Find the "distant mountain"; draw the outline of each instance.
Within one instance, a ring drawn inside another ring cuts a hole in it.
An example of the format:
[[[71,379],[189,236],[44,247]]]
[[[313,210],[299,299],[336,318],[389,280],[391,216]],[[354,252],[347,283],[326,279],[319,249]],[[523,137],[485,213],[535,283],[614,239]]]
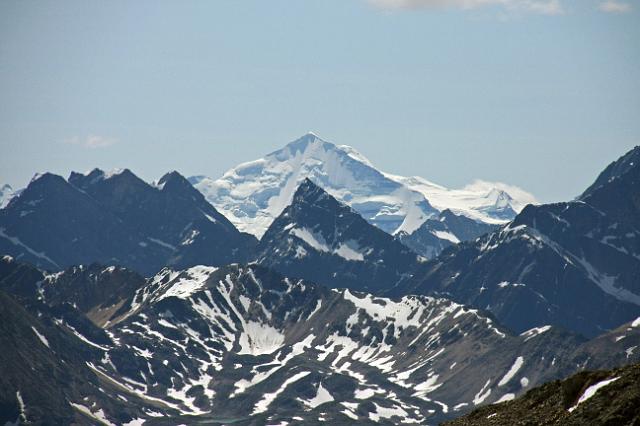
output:
[[[436,209],[443,211],[448,209],[458,215],[466,216],[477,221],[493,224],[502,224],[508,222],[527,205],[538,203],[534,196],[519,187],[502,183],[477,180],[461,189],[450,189],[426,180],[420,177],[405,177],[384,173],[387,177],[394,180],[415,191],[422,193]]]
[[[241,230],[261,237],[271,224],[290,203],[296,189],[304,179],[309,178],[338,200],[350,206],[370,223],[390,234],[404,233],[411,234],[428,219],[437,217],[441,211],[449,209],[458,215],[463,215],[484,223],[502,224],[510,220],[528,203],[536,201],[531,195],[515,187],[488,183],[479,181],[461,190],[451,190],[416,177],[408,178],[387,174],[378,170],[360,153],[346,145],[337,146],[310,133],[261,159],[242,164],[230,170],[216,180],[199,175],[189,179],[216,208]],[[427,255],[426,251],[419,254]]]
[[[636,161],[640,148],[636,148],[608,167],[593,185],[577,200],[570,202],[526,207],[511,223],[492,233],[448,249],[438,258],[426,264],[423,272],[395,289],[398,293],[443,295],[490,311],[504,324],[518,332],[540,325],[553,324],[590,336],[594,336],[618,326],[640,315],[640,164]]]
[[[434,258],[446,248],[464,241],[470,241],[475,239],[484,234],[488,233],[497,229],[499,225],[486,223],[469,218],[463,215],[457,215],[448,209],[443,211],[435,218],[427,219],[420,227],[410,234],[403,231],[396,234],[396,238],[401,242],[414,251],[423,255],[428,258]]]
[[[6,184],[0,188],[0,209],[4,208],[8,204],[11,199],[15,194],[13,189],[10,185]]]
[[[291,203],[271,225],[260,241],[256,261],[289,276],[308,279],[330,287],[342,287],[375,293],[386,291],[413,271],[420,261],[419,256],[385,232],[370,224],[349,207],[338,201],[310,180],[306,178],[296,191]]]
[[[13,334],[0,333],[0,345],[22,348],[30,355],[21,359],[21,351],[0,351],[0,357],[13,357],[13,361],[0,363],[0,423],[15,421],[22,411],[31,422],[40,423],[51,412],[63,420],[75,415],[83,423],[128,423],[130,419],[165,424],[192,423],[277,424],[315,424],[322,420],[336,424],[403,424],[411,422],[435,424],[481,405],[514,398],[540,383],[586,368],[609,368],[616,363],[640,362],[640,319],[615,333],[589,342],[553,327],[536,328],[519,335],[511,334],[481,312],[445,299],[415,296],[391,299],[345,290],[333,290],[301,280],[296,281],[259,266],[194,267],[180,272],[166,269],[141,284],[133,273],[114,268],[74,267],[57,274],[46,274],[6,257],[0,260],[0,291],[7,291],[39,316],[30,316],[23,308],[0,309],[2,331],[15,326]],[[68,319],[117,302],[118,297],[99,303],[102,285],[119,295],[125,281],[131,283],[125,294],[133,293],[109,324],[97,318],[81,329]],[[59,383],[54,398],[41,397],[48,383]],[[64,365],[75,370],[64,376]]]
[[[478,426],[487,425],[496,426],[501,425],[508,426],[521,423],[523,419],[531,419],[532,424],[553,424],[573,426],[592,425],[636,425],[640,423],[640,363],[607,371],[584,371],[564,380],[552,382],[531,390],[516,400],[480,408],[466,416],[444,424],[450,426]]]
[[[74,264],[89,264],[93,262],[127,266],[146,274],[153,274],[166,265],[173,265],[180,268],[197,264],[217,265],[246,260],[257,242],[251,235],[241,233],[223,216],[217,212],[187,180],[175,172],[165,175],[156,186],[149,185],[127,169],[110,174],[97,169],[86,175],[73,172],[68,181],[50,173],[37,176],[8,206],[0,211],[0,251],[47,269],[58,270]]]

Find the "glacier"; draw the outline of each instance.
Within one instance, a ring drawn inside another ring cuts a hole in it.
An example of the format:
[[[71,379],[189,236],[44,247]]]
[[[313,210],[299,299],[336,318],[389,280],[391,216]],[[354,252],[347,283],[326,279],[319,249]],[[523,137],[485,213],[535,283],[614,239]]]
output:
[[[309,178],[338,200],[348,205],[372,224],[391,234],[402,232],[410,234],[428,219],[436,217],[442,211],[447,209],[480,222],[502,224],[512,219],[526,204],[537,203],[535,197],[518,187],[478,180],[461,189],[449,189],[420,177],[404,177],[383,172],[377,169],[366,157],[350,146],[333,144],[312,133],[308,133],[282,148],[267,155],[263,158],[241,164],[224,173],[222,177],[215,179],[204,176],[193,176],[189,180],[206,198],[240,230],[261,237],[273,221],[290,203],[296,189],[305,178]]]

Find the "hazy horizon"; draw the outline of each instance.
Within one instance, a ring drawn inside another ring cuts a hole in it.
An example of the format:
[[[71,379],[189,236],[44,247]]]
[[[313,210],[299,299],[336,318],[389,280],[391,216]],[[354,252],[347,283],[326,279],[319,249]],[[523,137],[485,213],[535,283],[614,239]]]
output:
[[[572,199],[587,187],[604,167],[640,142],[640,46],[638,1],[541,1],[466,2],[462,9],[459,1],[397,0],[320,2],[194,2],[177,5],[169,2],[104,3],[98,2],[3,2],[0,6],[0,143],[0,183],[22,188],[36,172],[49,171],[66,176],[72,170],[127,168],[149,181],[174,168],[186,176],[205,175],[215,178],[240,163],[257,159],[310,131],[337,145],[350,145],[366,156],[381,171],[408,176],[417,175],[450,188],[460,188],[476,179],[520,186],[544,202]]]

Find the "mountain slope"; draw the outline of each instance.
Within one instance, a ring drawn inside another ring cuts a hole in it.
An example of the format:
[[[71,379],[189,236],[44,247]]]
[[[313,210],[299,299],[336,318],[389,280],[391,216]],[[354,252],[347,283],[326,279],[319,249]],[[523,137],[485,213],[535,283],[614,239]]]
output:
[[[476,220],[489,223],[503,223],[511,218],[527,203],[536,201],[529,194],[514,187],[505,188],[516,194],[509,195],[495,185],[479,182],[462,190],[449,190],[420,178],[406,178],[380,172],[361,154],[349,146],[337,146],[309,133],[261,159],[239,165],[215,180],[201,176],[191,177],[191,181],[221,213],[225,214],[239,229],[261,237],[270,225],[290,202],[296,189],[308,177],[338,200],[350,206],[370,223],[390,234],[395,234],[401,231],[410,234],[426,220],[449,208],[457,214],[466,215]],[[438,203],[437,209],[431,202],[431,197]]]
[[[614,180],[621,177],[634,169],[636,169],[638,164],[640,164],[640,146],[637,146],[618,159],[618,160],[608,165],[601,173],[590,187],[581,195],[581,199],[587,198],[601,188],[610,184]]]
[[[107,174],[97,169],[86,175],[72,173],[67,183],[62,177],[47,173],[36,177],[6,208],[0,210],[0,252],[4,253],[52,270],[59,270],[74,264],[89,264],[93,262],[127,266],[146,274],[153,274],[167,264],[182,267],[198,264],[220,264],[246,260],[257,242],[251,236],[238,232],[227,219],[221,215],[181,176],[174,172],[163,177],[157,187],[150,186],[128,170]]]
[[[271,225],[261,240],[258,249],[257,262],[290,276],[308,279],[332,287],[342,287],[376,293],[388,289],[414,269],[420,260],[418,256],[391,236],[367,222],[348,206],[340,203],[307,178],[295,192],[292,202]]]
[[[182,175],[175,171],[165,174],[154,187],[141,180],[127,169],[109,176],[97,169],[85,176],[73,172],[68,181],[88,194],[117,215],[124,222],[134,224],[147,238],[148,244],[155,244],[171,249],[170,259],[166,264],[179,268],[199,264],[208,264],[217,265],[246,260],[256,242],[254,238],[238,231],[230,222],[205,200],[201,193],[194,188]]]
[[[474,240],[482,235],[493,231],[500,226],[474,220],[462,215],[458,215],[447,209],[440,213],[437,218],[427,219],[420,227],[410,234],[402,231],[395,235],[398,240],[414,251],[428,258],[434,258],[446,248],[464,241]]]
[[[468,415],[444,424],[449,426],[478,425],[504,425],[525,424],[536,425],[637,425],[640,421],[640,363],[608,371],[584,371],[562,381],[555,381],[536,388],[514,401],[483,407]]]
[[[53,306],[70,305],[98,327],[118,322],[122,314],[126,313],[133,300],[135,293],[146,284],[145,278],[130,270],[118,267],[106,267],[96,264],[85,266],[74,266],[58,273],[45,273],[27,264],[16,261],[9,256],[4,256],[0,262],[0,288],[12,294],[20,300],[27,301],[30,306],[36,306],[41,303]]]
[[[538,384],[586,368],[609,368],[630,344],[640,344],[640,328],[629,323],[624,338],[588,342],[550,326],[514,336],[480,312],[444,299],[410,296],[399,299],[380,298],[347,290],[332,290],[303,281],[293,281],[259,266],[231,266],[219,268],[197,266],[183,271],[164,270],[139,287],[119,322],[103,325],[107,338],[99,341],[71,327],[64,317],[53,322],[59,332],[70,333],[94,352],[86,356],[87,366],[107,390],[103,399],[90,402],[92,415],[99,412],[111,423],[125,423],[121,418],[137,416],[150,424],[214,422],[241,424],[314,424],[323,421],[341,424],[403,424],[412,422],[434,424],[476,406],[514,397]],[[39,305],[44,317],[58,306],[56,301],[40,299],[36,284],[30,300]],[[53,289],[73,275],[81,268],[73,268],[51,278]],[[14,402],[16,390],[36,385],[28,381],[19,381],[4,389]],[[120,415],[121,408],[110,405],[124,399],[130,403],[132,412]],[[640,354],[632,350],[625,362],[640,361]],[[78,287],[91,276],[79,275]],[[0,278],[0,284],[10,286],[11,280]],[[119,273],[106,267],[101,274]]]
[[[121,425],[138,418],[141,413],[133,398],[125,402],[117,397],[117,391],[108,383],[103,382],[87,365],[87,361],[100,359],[100,351],[59,326],[40,308],[37,316],[29,313],[4,291],[0,291],[0,348],[0,408],[0,424],[68,424],[89,425],[103,422],[105,411],[109,412],[111,420]]]
[[[640,233],[637,222],[640,215],[640,189],[638,177],[640,166],[624,168],[624,173],[592,188],[580,199],[572,202],[527,207],[508,225],[477,240],[448,249],[437,259],[425,265],[424,272],[395,289],[399,293],[444,294],[456,300],[489,310],[505,325],[517,331],[521,331],[546,324],[553,324],[590,336],[594,336],[640,316]],[[609,169],[618,169],[615,162]]]

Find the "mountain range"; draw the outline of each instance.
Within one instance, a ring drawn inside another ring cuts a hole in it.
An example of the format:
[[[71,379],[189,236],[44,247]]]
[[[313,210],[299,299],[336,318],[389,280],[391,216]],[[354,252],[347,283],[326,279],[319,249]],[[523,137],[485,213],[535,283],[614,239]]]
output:
[[[535,328],[519,335],[506,330],[482,312],[447,300],[413,295],[392,300],[346,290],[334,290],[302,280],[292,280],[260,266],[194,267],[180,271],[165,269],[147,280],[126,269],[100,266],[74,267],[51,275],[5,256],[0,263],[1,347],[23,348],[3,352],[0,422],[12,421],[21,416],[34,424],[42,421],[115,424],[164,424],[199,421],[245,424],[312,424],[320,422],[378,424],[433,423],[453,417],[481,404],[509,400],[538,384],[587,368],[610,368],[623,363],[640,361],[640,320],[590,341],[551,327]],[[56,399],[44,396],[54,388]]]
[[[392,292],[419,294],[438,294],[491,311],[505,326],[519,332],[541,324],[554,324],[590,336],[598,335],[640,315],[640,168],[637,161],[640,151],[637,147],[610,165],[585,192],[574,201],[527,207],[510,223],[473,241],[462,243],[444,251],[440,257],[424,265],[418,274]]]
[[[50,173],[36,175],[25,189],[4,188],[0,216],[0,348],[0,378],[0,424],[43,423],[76,424],[309,424],[358,422],[364,424],[432,424],[453,419],[483,405],[505,403],[495,414],[483,408],[459,420],[463,423],[482,417],[493,425],[514,417],[533,398],[547,398],[554,385],[545,383],[590,369],[614,369],[640,360],[640,146],[610,164],[582,194],[567,203],[542,204],[515,186],[477,182],[462,190],[450,190],[420,179],[382,173],[352,147],[336,146],[310,133],[262,159],[236,167],[217,180],[169,172],[156,182],[146,183],[129,170],[74,172],[66,179]],[[572,403],[602,374],[581,373],[561,405]],[[578,422],[587,411],[580,409],[562,420]],[[556,415],[558,400],[549,399],[546,415]]]
[[[127,266],[146,275],[154,273],[168,265],[180,268],[200,264],[220,265],[247,260],[257,242],[254,237],[240,232],[222,215],[218,212],[177,172],[167,173],[155,186],[145,182],[126,169],[108,173],[96,169],[86,174],[72,173],[68,180],[49,173],[36,176],[23,191],[0,210],[0,251],[49,270],[58,270],[74,265],[98,262]]]
[[[365,157],[353,148],[345,145],[338,146],[324,140],[312,133],[309,133],[261,159],[242,164],[228,171],[217,180],[202,176],[195,176],[189,179],[205,196],[209,202],[241,230],[261,238],[271,224],[290,203],[298,186],[307,178],[311,180],[339,201],[348,205],[366,220],[389,234],[411,234],[429,219],[436,218],[444,209],[484,224],[503,224],[510,220],[527,204],[536,202],[533,196],[514,186],[477,181],[460,190],[451,190],[418,177],[404,177],[381,172]],[[422,256],[431,257],[439,252],[439,242],[422,250],[422,245],[413,245]],[[447,244],[451,238],[434,231],[432,238]],[[457,240],[464,240],[468,233],[455,236]]]

